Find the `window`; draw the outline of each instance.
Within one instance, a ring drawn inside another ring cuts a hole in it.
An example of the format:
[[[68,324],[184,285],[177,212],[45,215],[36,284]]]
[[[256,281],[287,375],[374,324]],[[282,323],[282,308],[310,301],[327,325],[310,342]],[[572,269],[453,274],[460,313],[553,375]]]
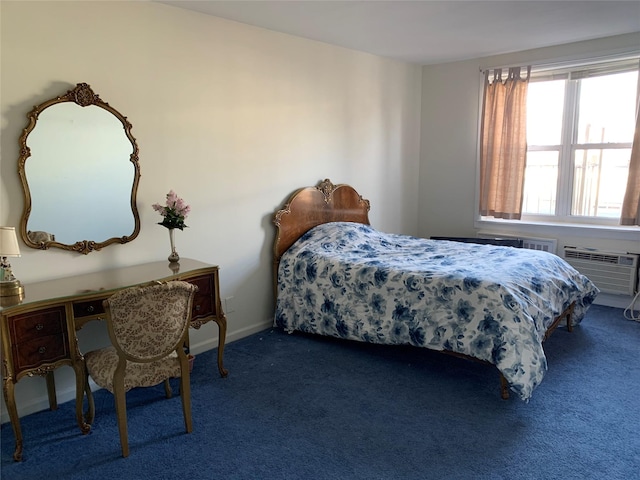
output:
[[[527,149],[522,212],[522,220],[618,225],[628,176],[638,100],[638,59],[571,69],[537,71],[533,68],[527,94]]]

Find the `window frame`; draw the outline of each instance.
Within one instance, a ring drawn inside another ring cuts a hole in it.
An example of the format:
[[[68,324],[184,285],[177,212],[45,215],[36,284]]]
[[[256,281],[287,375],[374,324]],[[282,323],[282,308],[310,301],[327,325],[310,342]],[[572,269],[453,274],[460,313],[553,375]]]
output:
[[[569,63],[532,66],[531,82],[566,79],[562,122],[561,143],[557,145],[544,145],[528,146],[526,151],[551,151],[558,152],[558,176],[556,188],[556,213],[551,215],[539,215],[522,213],[521,220],[508,220],[482,216],[476,212],[476,227],[483,228],[494,225],[504,226],[513,225],[520,228],[529,225],[540,226],[594,229],[602,231],[625,233],[626,231],[637,233],[637,227],[621,226],[619,218],[611,218],[576,215],[571,215],[574,175],[573,167],[575,151],[585,149],[597,149],[606,150],[626,148],[630,149],[633,142],[597,143],[577,144],[577,133],[580,80],[591,77],[631,71],[638,71],[638,85],[636,93],[636,113],[640,105],[640,51],[613,59],[595,59]],[[479,136],[477,164],[479,169],[480,157],[481,139]],[[481,87],[480,104],[480,113],[484,101]],[[480,114],[478,119],[479,131],[482,119]],[[485,81],[482,74],[480,80]]]

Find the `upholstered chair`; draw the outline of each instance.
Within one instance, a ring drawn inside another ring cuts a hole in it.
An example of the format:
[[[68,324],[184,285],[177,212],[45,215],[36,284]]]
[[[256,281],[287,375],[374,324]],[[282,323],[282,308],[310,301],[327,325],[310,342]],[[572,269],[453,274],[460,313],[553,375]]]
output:
[[[150,387],[164,382],[167,397],[172,396],[168,378],[180,378],[180,390],[186,433],[192,432],[189,365],[183,346],[187,345],[193,300],[197,287],[187,282],[171,281],[122,290],[104,301],[108,332],[112,345],[101,349],[88,352],[84,355],[86,364],[87,378],[86,388],[89,408],[86,421],[92,423],[95,411],[93,398],[88,381],[90,376],[100,386],[114,394],[117,418],[123,458],[129,456],[126,404],[126,392],[135,387]]]

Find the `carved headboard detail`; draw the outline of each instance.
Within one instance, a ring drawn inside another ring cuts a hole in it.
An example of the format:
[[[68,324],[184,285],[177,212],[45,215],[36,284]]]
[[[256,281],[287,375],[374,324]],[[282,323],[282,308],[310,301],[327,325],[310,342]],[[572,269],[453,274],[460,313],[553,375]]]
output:
[[[315,226],[325,223],[341,221],[355,222],[369,225],[368,213],[370,209],[370,202],[365,199],[352,187],[346,184],[334,185],[329,179],[325,179],[314,187],[306,187],[296,190],[289,198],[284,207],[276,212],[273,221],[277,228],[276,236],[274,244],[274,261],[275,273],[277,277],[277,268],[281,257],[288,248],[305,233]]]

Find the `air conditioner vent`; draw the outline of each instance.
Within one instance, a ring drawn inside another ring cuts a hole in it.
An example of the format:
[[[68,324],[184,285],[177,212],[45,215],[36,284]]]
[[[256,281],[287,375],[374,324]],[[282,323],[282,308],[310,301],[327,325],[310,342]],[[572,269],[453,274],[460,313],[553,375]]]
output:
[[[578,271],[589,278],[603,293],[629,295],[633,296],[636,290],[639,258],[639,254],[626,254],[576,248],[565,246],[564,251],[564,259]]]
[[[565,249],[565,259],[578,259],[593,262],[617,264],[629,265],[631,263],[625,263],[632,260],[631,257],[624,257],[626,262],[621,261],[621,256],[614,254],[599,253],[588,251]]]

